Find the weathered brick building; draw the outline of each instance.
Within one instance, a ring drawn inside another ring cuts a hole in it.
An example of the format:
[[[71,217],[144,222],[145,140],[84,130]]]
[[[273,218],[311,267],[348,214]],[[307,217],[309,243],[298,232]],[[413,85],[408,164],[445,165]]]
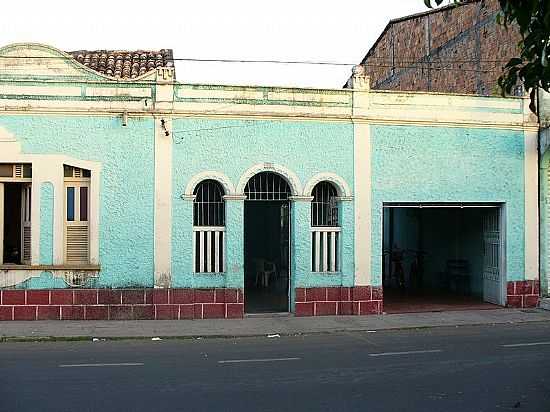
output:
[[[512,57],[518,53],[517,44],[521,38],[518,30],[511,26],[508,30],[496,24],[496,15],[499,10],[498,0],[471,0],[460,6],[452,5],[392,20],[388,24],[361,62],[366,66],[372,88],[386,90],[420,91],[490,95],[498,93],[497,81],[502,67]],[[521,85],[513,94],[522,94]]]

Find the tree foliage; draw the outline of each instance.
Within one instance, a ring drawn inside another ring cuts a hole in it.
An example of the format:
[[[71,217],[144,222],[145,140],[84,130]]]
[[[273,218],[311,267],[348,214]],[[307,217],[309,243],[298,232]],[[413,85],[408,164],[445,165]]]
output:
[[[501,10],[497,16],[497,23],[506,27],[514,25],[518,28],[522,38],[519,44],[520,53],[509,60],[504,67],[498,82],[502,95],[511,94],[514,87],[520,82],[526,90],[530,91],[531,102],[530,107],[534,113],[536,109],[536,97],[537,89],[541,88],[550,93],[550,0],[499,0]],[[424,0],[425,5],[431,8],[442,4],[445,0]],[[468,0],[452,0],[457,4]]]

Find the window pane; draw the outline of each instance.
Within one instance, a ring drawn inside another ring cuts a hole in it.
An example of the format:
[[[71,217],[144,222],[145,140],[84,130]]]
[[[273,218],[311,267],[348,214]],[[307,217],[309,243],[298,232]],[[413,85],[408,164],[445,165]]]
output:
[[[80,187],[80,221],[87,221],[88,219],[88,187]]]
[[[64,165],[64,177],[73,177],[73,168],[70,166]]]
[[[82,176],[86,178],[90,178],[91,176],[91,171],[86,169],[82,169]]]
[[[74,187],[67,187],[67,221],[74,221],[74,217],[75,207],[74,203],[75,201],[75,196]]]
[[[24,164],[23,167],[23,177],[26,178],[31,178],[32,176],[32,164]]]
[[[0,177],[13,177],[13,165],[11,164],[0,164]]]

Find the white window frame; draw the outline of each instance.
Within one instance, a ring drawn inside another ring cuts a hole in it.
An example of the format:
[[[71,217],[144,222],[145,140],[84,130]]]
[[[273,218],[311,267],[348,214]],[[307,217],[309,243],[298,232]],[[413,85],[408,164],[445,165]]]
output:
[[[204,221],[203,217],[197,220],[195,214],[197,211],[196,193],[193,196],[193,212],[192,216],[193,220],[192,248],[193,250],[193,273],[224,273],[226,270],[226,241],[225,226],[217,226],[195,225],[195,221]],[[194,189],[194,193],[202,184],[206,184],[209,181],[213,181],[219,186],[223,208],[223,223],[225,223],[226,213],[225,191],[223,185],[218,181],[214,179],[205,179],[198,182]],[[205,221],[210,222],[217,219],[211,219],[207,217]],[[203,201],[197,204],[207,205],[208,202]],[[197,252],[197,242],[199,250]],[[214,257],[214,262],[211,261]],[[202,206],[207,208],[209,206]]]
[[[64,228],[63,255],[65,264],[77,264],[86,265],[90,263],[90,224],[91,192],[90,188],[91,184],[91,177],[82,177],[82,169],[74,167],[73,170],[73,177],[64,177],[64,194],[63,192],[64,205],[63,209],[64,213],[63,219],[64,223]],[[69,261],[68,252],[68,231],[70,227],[86,228],[87,244],[87,248],[86,259],[81,261]],[[88,188],[87,204],[87,221],[80,221],[80,188],[84,187]],[[74,188],[74,221],[67,221],[68,203],[67,188],[72,187]],[[80,177],[74,177],[78,172],[75,173],[76,170],[80,170]]]
[[[335,194],[334,199],[335,200],[336,218],[337,225],[331,226],[314,226],[313,209],[316,202],[314,197],[312,199],[310,207],[310,218],[311,244],[310,248],[311,252],[311,270],[315,273],[339,273],[341,270],[341,258],[340,254],[341,244],[341,206],[339,198],[337,194],[337,189],[331,181],[321,180],[312,187],[310,195],[314,196],[314,191],[319,184],[326,183],[332,186]],[[330,209],[330,202],[328,206]]]
[[[31,221],[32,207],[32,162],[0,162],[3,164],[9,164],[12,168],[12,175],[8,176],[0,177],[0,265],[3,265],[4,245],[4,217],[5,207],[4,203],[5,183],[22,183],[21,198],[21,213],[20,244],[20,252],[21,252],[19,264],[24,265],[30,265],[32,258],[32,225]],[[24,177],[24,167],[30,165],[31,169],[31,177]],[[28,242],[25,242],[25,228],[28,228]]]
[[[225,262],[226,260],[225,247],[226,241],[225,226],[193,226],[193,265],[195,273],[224,273],[226,266]],[[206,250],[199,246],[199,260],[197,266],[197,243],[197,239],[202,246],[206,240]],[[222,253],[221,263],[219,253],[221,247]],[[212,265],[212,253],[214,253],[214,265]],[[221,246],[217,247],[212,245],[220,245],[220,236],[221,238]]]

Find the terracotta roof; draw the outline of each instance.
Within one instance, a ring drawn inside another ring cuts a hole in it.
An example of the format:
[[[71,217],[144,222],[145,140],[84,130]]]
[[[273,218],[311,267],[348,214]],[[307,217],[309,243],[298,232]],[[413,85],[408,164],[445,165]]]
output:
[[[130,79],[135,78],[153,70],[158,67],[172,67],[174,66],[172,49],[162,49],[158,51],[148,51],[142,50],[132,51],[110,50],[99,50],[93,51],[83,50],[68,52],[80,63],[102,74],[117,78],[126,79]]]

